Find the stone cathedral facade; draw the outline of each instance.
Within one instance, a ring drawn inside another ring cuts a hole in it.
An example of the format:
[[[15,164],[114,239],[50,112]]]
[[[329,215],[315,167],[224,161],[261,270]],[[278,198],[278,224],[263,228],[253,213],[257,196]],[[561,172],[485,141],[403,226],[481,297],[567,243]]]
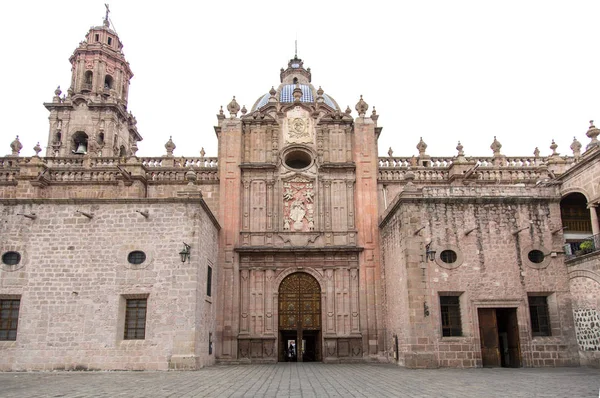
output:
[[[550,156],[506,156],[494,136],[491,156],[466,157],[459,142],[456,155],[429,157],[422,139],[414,156],[378,156],[378,115],[361,96],[354,110],[340,108],[334,97],[312,82],[312,73],[296,55],[280,72],[278,84],[259,96],[250,111],[233,100],[217,114],[218,157],[176,158],[175,144],[170,138],[161,157],[137,157],[136,152],[142,137],[127,106],[132,71],[124,57],[121,42],[106,18],[102,26],[92,27],[69,59],[73,76],[65,95],[58,87],[51,102],[44,103],[50,114],[45,157],[38,143],[33,157],[22,157],[18,136],[11,144],[11,154],[0,159],[0,370],[109,369],[195,369],[217,363],[268,363],[292,361],[349,362],[391,362],[410,368],[506,366],[511,367],[600,365],[600,229],[596,205],[600,202],[599,130],[591,123],[586,148],[574,139],[571,156],[560,156],[552,142]]]

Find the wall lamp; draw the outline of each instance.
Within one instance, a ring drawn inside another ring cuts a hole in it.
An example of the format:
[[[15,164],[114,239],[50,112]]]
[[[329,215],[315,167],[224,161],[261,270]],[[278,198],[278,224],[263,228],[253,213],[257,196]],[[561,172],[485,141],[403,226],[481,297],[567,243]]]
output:
[[[19,215],[20,215],[30,219],[35,220],[37,217],[38,216],[34,213],[27,214],[21,213],[16,214]]]
[[[425,255],[426,260],[433,261],[435,260],[435,256],[436,252],[435,250],[431,250],[430,245],[431,247],[431,242],[427,244],[425,248],[426,248]]]
[[[190,258],[190,248],[192,247],[184,242],[183,241],[184,247],[180,253],[179,254],[182,262],[185,263],[187,259],[189,262]]]

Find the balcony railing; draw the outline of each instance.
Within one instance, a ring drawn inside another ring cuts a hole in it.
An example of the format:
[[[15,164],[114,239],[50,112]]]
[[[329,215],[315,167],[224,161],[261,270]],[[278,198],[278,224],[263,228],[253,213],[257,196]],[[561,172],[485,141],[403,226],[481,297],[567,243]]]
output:
[[[588,254],[600,251],[600,234],[597,234],[576,242],[569,242],[564,245],[564,249],[566,258],[568,260]]]

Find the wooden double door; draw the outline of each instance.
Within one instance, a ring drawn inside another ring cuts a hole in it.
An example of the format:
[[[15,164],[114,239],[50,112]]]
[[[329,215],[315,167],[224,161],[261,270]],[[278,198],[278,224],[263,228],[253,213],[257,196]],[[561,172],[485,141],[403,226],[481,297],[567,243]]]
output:
[[[517,308],[479,308],[478,311],[483,367],[521,367],[521,356],[519,334],[517,315]]]
[[[296,361],[301,362],[321,360],[321,292],[320,286],[316,279],[307,273],[299,272],[287,276],[282,282],[279,289],[279,361]]]

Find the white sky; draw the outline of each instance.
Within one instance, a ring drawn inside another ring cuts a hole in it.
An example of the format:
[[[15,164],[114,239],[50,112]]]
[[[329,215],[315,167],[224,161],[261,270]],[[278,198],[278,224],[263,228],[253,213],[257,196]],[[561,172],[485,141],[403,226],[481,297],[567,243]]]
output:
[[[213,128],[220,105],[226,106],[233,96],[249,110],[257,98],[279,83],[279,71],[294,54],[294,38],[298,37],[298,55],[312,71],[314,86],[321,86],[344,110],[348,104],[353,109],[361,94],[370,106],[376,106],[383,131],[379,141],[379,154],[384,156],[391,145],[395,156],[415,156],[420,135],[429,146],[427,152],[435,156],[453,156],[459,139],[467,155],[489,156],[494,135],[503,144],[502,153],[511,156],[531,155],[537,145],[543,155],[549,155],[551,140],[556,140],[560,154],[571,154],[569,147],[575,135],[584,146],[590,141],[585,135],[591,118],[600,120],[599,1],[377,1],[209,1],[156,1],[110,1],[112,23],[124,44],[124,53],[135,75],[131,82],[129,108],[137,118],[142,140],[138,156],[159,156],[165,154],[164,143],[173,135],[176,156],[197,156],[203,146],[208,156],[217,156],[217,142]],[[17,133],[24,146],[21,155],[30,156],[37,141],[45,148],[48,135],[48,113],[41,103],[50,102],[57,84],[66,92],[70,82],[69,57],[92,25],[102,25],[105,0],[54,1],[13,1],[2,4],[2,61],[0,65],[3,93],[0,97],[2,121],[0,154],[10,153],[9,145]]]

